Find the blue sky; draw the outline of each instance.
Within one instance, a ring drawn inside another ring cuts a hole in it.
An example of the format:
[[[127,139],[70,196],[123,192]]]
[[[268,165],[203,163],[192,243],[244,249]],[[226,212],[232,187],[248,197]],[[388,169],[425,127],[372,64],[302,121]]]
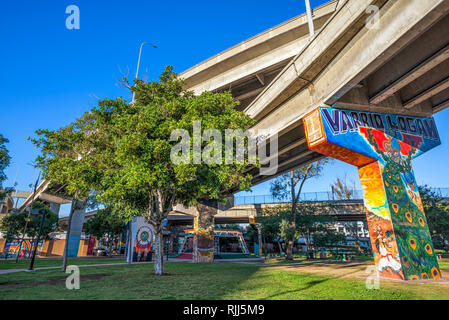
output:
[[[131,79],[135,73],[139,45],[143,40],[157,44],[158,48],[144,47],[139,75],[147,74],[149,79],[156,79],[166,65],[173,65],[176,72],[181,72],[213,55],[265,30],[304,12],[304,1],[279,0],[275,2],[266,0],[224,1],[165,1],[47,0],[22,1],[2,0],[0,4],[0,39],[3,47],[0,53],[0,101],[1,119],[0,132],[11,141],[8,145],[13,162],[7,170],[8,180],[5,185],[11,185],[15,180],[18,184],[18,189],[27,190],[38,174],[31,164],[37,156],[37,151],[27,139],[39,128],[56,129],[69,123],[96,104],[98,99],[121,96],[130,99],[129,93],[117,85],[122,71],[128,72]],[[446,125],[449,119],[449,111],[443,111],[435,116],[443,144],[413,162],[418,183],[441,187],[449,186],[449,175],[446,162],[449,155],[449,132]],[[306,191],[326,191],[337,176],[347,175],[358,185],[357,169],[336,160],[325,172],[322,178],[309,182],[306,186]],[[80,30],[69,30],[64,26],[67,15],[64,11],[68,5],[77,5],[80,10]],[[269,183],[254,187],[254,194],[269,194]],[[326,1],[320,0],[311,0],[314,8]]]

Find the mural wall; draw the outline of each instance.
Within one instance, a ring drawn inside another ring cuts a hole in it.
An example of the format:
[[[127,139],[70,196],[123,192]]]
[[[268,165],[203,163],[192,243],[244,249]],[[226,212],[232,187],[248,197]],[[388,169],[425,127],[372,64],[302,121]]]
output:
[[[142,262],[149,261],[151,256],[150,254],[154,240],[154,227],[146,222],[145,217],[134,217],[131,223],[131,250],[128,251],[127,261],[138,262]]]
[[[16,256],[19,251],[19,256],[21,258],[26,258],[31,256],[32,254],[32,250],[35,243],[35,239],[24,239],[21,244],[21,240],[16,240],[6,241],[4,248],[4,253],[8,252],[9,257],[10,256]],[[36,256],[40,256],[43,244],[43,240],[39,241],[38,246],[36,252]],[[20,253],[19,250],[20,248]]]
[[[319,107],[303,119],[309,148],[323,154],[357,166],[364,194],[364,200],[371,241],[377,270],[382,277],[407,280],[428,279],[440,279],[440,272],[429,231],[424,211],[411,164],[411,160],[425,152],[441,144],[433,118],[425,118],[335,109],[328,107]]]

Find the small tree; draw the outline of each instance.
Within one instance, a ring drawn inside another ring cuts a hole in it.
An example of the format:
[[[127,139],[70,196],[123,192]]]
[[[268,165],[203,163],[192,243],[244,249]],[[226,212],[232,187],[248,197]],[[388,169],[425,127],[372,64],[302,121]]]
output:
[[[5,145],[5,144],[9,142],[8,139],[4,138],[0,133],[0,201],[4,199],[12,190],[7,188],[5,190],[2,186],[2,183],[7,179],[6,175],[4,171],[9,166],[11,158],[10,157],[7,149]]]
[[[307,202],[302,202],[298,205],[297,226],[296,231],[298,237],[302,236],[306,243],[308,253],[306,257],[310,258],[311,252],[315,252],[320,247],[328,246],[337,244],[345,238],[344,235],[341,235],[336,231],[335,226],[337,219],[327,213],[329,212],[331,205],[330,203],[324,203],[318,204]]]
[[[294,243],[300,237],[304,238],[308,252],[307,256],[317,248],[337,243],[343,240],[344,236],[337,233],[335,229],[336,218],[328,214],[331,204],[318,204],[307,202],[299,202],[296,208],[295,221],[297,222],[293,230],[291,223],[291,213],[289,205],[281,205],[263,210],[264,214],[261,220],[263,233],[266,238],[272,241],[276,241],[280,238],[285,239],[293,239]]]
[[[33,238],[37,236],[42,218],[42,214],[29,214],[29,212],[23,211],[16,211],[8,214],[0,221],[1,227],[2,230],[6,231],[6,240],[12,240],[22,238],[21,243],[26,235],[27,236]],[[32,210],[43,210],[45,215],[45,220],[41,232],[41,239],[49,239],[49,234],[55,231],[57,227],[57,223],[59,218],[57,214],[50,210],[48,206],[40,202],[37,201],[32,204]],[[25,235],[23,233],[26,225],[27,226]]]
[[[328,157],[318,161],[301,166],[301,167],[286,174],[282,175],[274,180],[271,185],[271,192],[273,196],[281,200],[290,199],[291,204],[290,211],[291,213],[296,212],[298,204],[300,200],[301,193],[304,185],[307,180],[321,176],[321,174],[325,166],[329,161]],[[288,241],[286,260],[293,260],[293,250],[294,236],[296,228],[296,215],[292,213],[290,219],[292,231],[288,234],[292,236],[284,240]]]
[[[126,223],[109,207],[101,210],[98,210],[96,214],[86,222],[85,228],[85,232],[93,235],[99,239],[106,237],[108,241],[109,255],[111,258],[112,254],[112,248],[113,242],[117,242],[119,240],[120,236],[126,229]]]
[[[337,177],[334,183],[331,184],[333,195],[336,195],[338,200],[349,200],[353,197],[354,191],[355,193],[354,183],[351,181],[348,182],[346,173],[343,178]],[[352,182],[352,186],[350,185]]]
[[[432,189],[426,185],[427,186],[420,186],[419,189],[423,206],[424,211],[426,215],[428,225],[432,238],[435,247],[444,248],[448,251],[448,248],[445,243],[449,240],[449,203],[436,193],[432,191]]]
[[[280,243],[282,236],[282,232],[285,232],[285,229],[281,229],[281,225],[282,221],[290,220],[291,215],[290,206],[286,205],[280,205],[273,207],[265,208],[263,212],[263,216],[260,220],[262,227],[262,235],[266,242],[277,243],[280,253],[284,252]],[[286,241],[287,237],[283,239]]]
[[[145,83],[139,79],[131,89],[136,93],[135,103],[128,103],[120,98],[114,100],[104,99],[99,105],[70,125],[57,131],[41,130],[37,132],[40,138],[31,140],[43,151],[37,160],[38,166],[42,168],[46,178],[65,185],[67,192],[85,198],[91,191],[100,202],[110,207],[127,222],[134,216],[143,216],[155,227],[154,260],[155,275],[163,275],[163,254],[162,231],[164,221],[177,202],[188,206],[196,205],[198,199],[211,200],[222,200],[226,198],[226,190],[237,188],[241,190],[249,189],[252,176],[246,173],[248,163],[229,163],[224,162],[212,164],[192,161],[197,155],[188,148],[195,142],[194,122],[201,122],[202,130],[215,129],[223,135],[227,129],[246,129],[254,123],[252,119],[235,108],[238,104],[229,93],[214,93],[206,92],[198,96],[183,89],[184,83],[168,66],[157,82]],[[218,143],[215,139],[204,139],[200,138],[199,144],[202,150],[209,150],[208,154],[200,154],[200,159],[216,156],[225,160],[225,152],[219,153],[224,144],[214,148],[205,148]],[[182,149],[186,161],[176,162],[171,160],[172,152],[179,143],[173,140],[173,134],[180,131],[187,132]]]

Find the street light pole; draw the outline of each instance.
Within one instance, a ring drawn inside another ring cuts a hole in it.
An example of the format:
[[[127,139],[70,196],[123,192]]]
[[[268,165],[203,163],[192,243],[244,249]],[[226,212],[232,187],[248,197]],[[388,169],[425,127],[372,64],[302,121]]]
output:
[[[42,230],[45,219],[46,211],[43,209],[38,212],[42,214],[42,217],[39,229],[37,236],[36,243],[35,243],[32,257],[29,269],[26,271],[33,271],[33,268],[36,254],[37,248],[39,243]]]
[[[140,64],[142,50],[144,45],[146,44],[150,45],[154,48],[157,48],[157,46],[151,43],[147,42],[142,42],[140,46],[138,61],[137,66],[135,78],[136,81],[138,78],[138,76]],[[135,93],[134,91],[132,100],[134,103],[135,99]]]
[[[312,11],[310,3],[310,0],[305,0],[307,15],[310,36],[313,37],[315,33],[313,19],[312,15]]]

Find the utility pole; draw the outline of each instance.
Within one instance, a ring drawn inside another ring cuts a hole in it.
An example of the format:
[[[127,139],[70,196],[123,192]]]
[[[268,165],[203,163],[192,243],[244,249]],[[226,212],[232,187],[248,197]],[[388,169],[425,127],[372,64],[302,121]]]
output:
[[[42,230],[43,226],[45,220],[46,210],[42,209],[37,212],[43,215],[42,216],[42,217],[39,229],[37,236],[36,243],[35,243],[32,257],[29,269],[26,271],[33,271],[34,264],[37,248],[39,243]]]

